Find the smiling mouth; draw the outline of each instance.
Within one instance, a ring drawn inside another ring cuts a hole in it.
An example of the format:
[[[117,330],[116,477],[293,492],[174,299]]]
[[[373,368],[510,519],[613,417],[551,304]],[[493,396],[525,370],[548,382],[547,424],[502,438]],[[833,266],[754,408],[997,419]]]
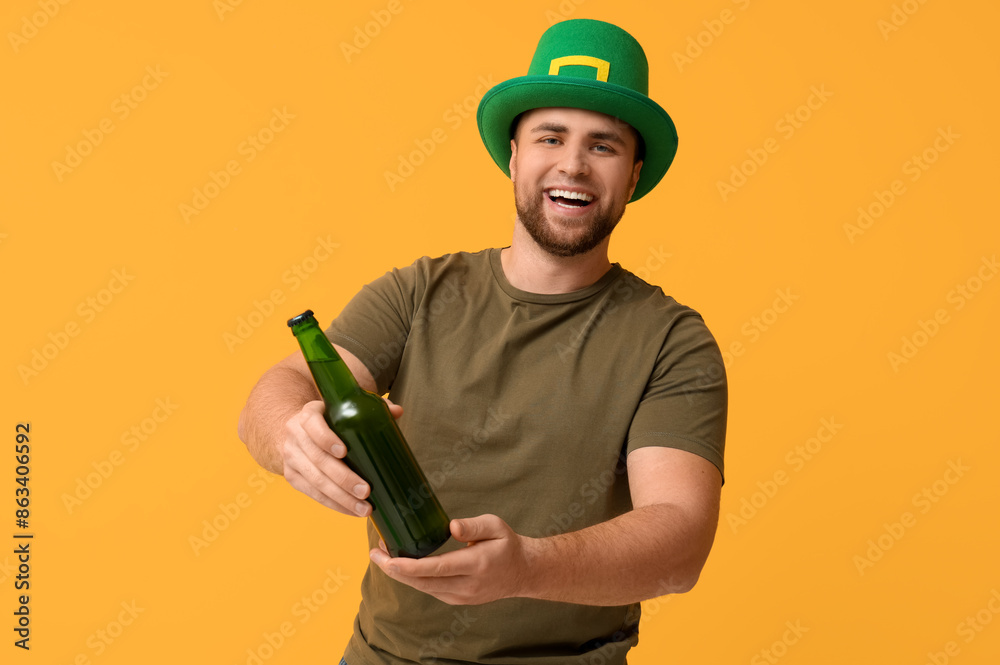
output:
[[[556,189],[548,189],[545,193],[551,201],[564,208],[582,208],[588,206],[594,199],[593,195],[587,193]]]

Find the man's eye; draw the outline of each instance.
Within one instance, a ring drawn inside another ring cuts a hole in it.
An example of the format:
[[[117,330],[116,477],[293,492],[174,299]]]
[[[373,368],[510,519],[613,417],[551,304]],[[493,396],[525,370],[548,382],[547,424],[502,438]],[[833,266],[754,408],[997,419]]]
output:
[[[603,144],[598,145],[594,146],[594,150],[601,152],[613,153],[615,151],[611,147]]]

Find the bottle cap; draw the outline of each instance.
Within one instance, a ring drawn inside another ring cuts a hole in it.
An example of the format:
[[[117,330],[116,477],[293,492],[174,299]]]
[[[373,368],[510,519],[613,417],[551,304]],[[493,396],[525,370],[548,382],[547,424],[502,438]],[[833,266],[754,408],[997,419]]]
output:
[[[287,321],[287,325],[290,327],[293,327],[305,321],[310,318],[314,318],[314,314],[312,310],[307,310],[299,315],[298,315]]]

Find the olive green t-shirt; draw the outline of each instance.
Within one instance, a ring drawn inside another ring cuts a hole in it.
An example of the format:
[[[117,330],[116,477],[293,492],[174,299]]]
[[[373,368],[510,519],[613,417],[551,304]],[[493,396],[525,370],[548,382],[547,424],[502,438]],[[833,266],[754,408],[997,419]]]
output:
[[[456,519],[491,513],[500,516],[519,534],[536,538],[578,530],[610,519],[632,509],[625,464],[628,452],[647,445],[683,449],[710,460],[722,473],[728,389],[719,348],[699,314],[615,264],[597,283],[576,292],[552,295],[531,294],[513,287],[505,278],[498,249],[421,259],[374,281],[353,298],[327,331],[328,336],[363,361],[384,393],[405,409],[399,424],[447,514]],[[624,664],[626,651],[638,642],[639,605],[602,607],[518,598],[474,606],[452,606],[395,581],[371,564],[362,583],[362,602],[345,656],[349,665],[421,663]],[[377,547],[378,535],[369,522],[369,547]],[[452,539],[438,552],[442,553],[462,546]]]

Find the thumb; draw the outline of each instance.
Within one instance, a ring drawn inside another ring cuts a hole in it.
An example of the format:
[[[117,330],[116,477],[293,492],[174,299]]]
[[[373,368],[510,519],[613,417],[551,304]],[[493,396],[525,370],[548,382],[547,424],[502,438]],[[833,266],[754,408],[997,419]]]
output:
[[[453,537],[460,542],[471,543],[478,541],[500,538],[506,535],[507,528],[502,519],[494,515],[487,514],[472,518],[451,520],[450,526]]]
[[[394,403],[387,397],[383,397],[383,399],[386,403],[389,409],[390,413],[395,419],[399,419],[403,413],[403,407]]]

